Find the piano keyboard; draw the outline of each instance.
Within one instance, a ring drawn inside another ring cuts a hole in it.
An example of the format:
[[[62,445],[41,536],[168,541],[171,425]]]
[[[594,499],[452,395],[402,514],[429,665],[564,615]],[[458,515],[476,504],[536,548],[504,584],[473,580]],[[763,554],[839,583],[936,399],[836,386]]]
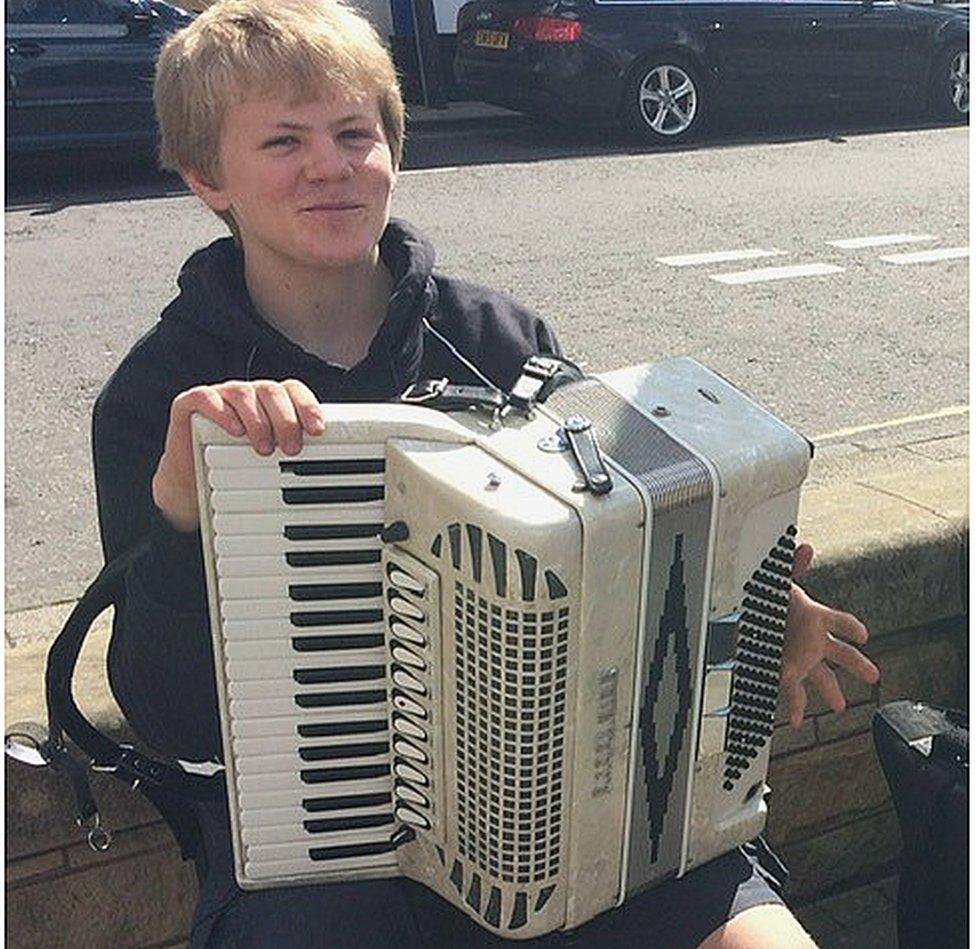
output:
[[[306,447],[299,461],[280,456],[277,467],[256,455],[249,446],[210,446],[206,448],[221,622],[221,639],[237,812],[240,816],[243,877],[255,881],[319,874],[332,861],[344,870],[395,869],[392,759],[388,703],[388,652],[384,633],[380,530],[383,523],[384,445],[329,444]]]

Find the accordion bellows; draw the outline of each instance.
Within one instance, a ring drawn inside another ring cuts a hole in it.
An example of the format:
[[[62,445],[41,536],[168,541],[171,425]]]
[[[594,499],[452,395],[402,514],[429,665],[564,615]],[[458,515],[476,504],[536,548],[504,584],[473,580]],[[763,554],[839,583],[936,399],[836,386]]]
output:
[[[510,414],[498,426],[483,414],[401,405],[329,405],[326,434],[307,440],[301,455],[263,458],[201,417],[194,420],[200,500],[237,879],[243,889],[404,875],[425,884],[490,930],[508,938],[527,938],[580,925],[641,891],[728,851],[761,831],[800,485],[809,467],[810,444],[722,379],[691,359],[681,358],[592,377],[560,388],[530,416]],[[614,483],[609,494],[590,493],[564,437],[563,419],[588,417]]]

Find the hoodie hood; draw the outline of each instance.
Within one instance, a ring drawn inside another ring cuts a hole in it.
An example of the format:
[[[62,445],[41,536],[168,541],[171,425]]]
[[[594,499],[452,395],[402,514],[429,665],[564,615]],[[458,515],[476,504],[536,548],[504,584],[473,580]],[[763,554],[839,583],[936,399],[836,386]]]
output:
[[[432,311],[437,299],[437,287],[432,275],[435,257],[433,246],[421,233],[404,221],[391,219],[380,240],[380,255],[393,277],[394,285],[386,315],[363,360],[349,370],[332,364],[302,349],[265,321],[255,308],[245,285],[242,248],[230,237],[221,238],[191,255],[178,276],[179,295],[162,312],[162,320],[188,324],[227,345],[229,355],[234,352],[230,373],[244,378],[271,377],[296,371],[329,380],[327,388],[333,397],[341,397],[341,389],[352,387],[356,398],[375,397],[389,385],[391,395],[399,392],[416,377],[423,355],[423,318]],[[361,392],[355,380],[369,378],[371,392]]]

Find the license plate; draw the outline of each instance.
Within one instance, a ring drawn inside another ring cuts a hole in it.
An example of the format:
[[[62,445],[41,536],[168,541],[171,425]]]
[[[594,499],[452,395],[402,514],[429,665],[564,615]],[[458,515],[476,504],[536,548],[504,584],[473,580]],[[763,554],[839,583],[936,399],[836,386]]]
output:
[[[500,31],[484,29],[477,29],[475,35],[475,45],[481,47],[499,49],[507,49],[509,41],[509,33],[506,31]]]

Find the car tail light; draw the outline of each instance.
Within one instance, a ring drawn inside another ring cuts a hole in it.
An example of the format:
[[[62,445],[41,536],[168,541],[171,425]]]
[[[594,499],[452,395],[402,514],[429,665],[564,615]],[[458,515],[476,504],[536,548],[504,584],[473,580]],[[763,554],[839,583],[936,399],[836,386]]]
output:
[[[530,16],[516,18],[512,25],[511,30],[515,35],[539,42],[563,43],[574,42],[578,40],[582,34],[582,24],[577,20],[559,18]]]

